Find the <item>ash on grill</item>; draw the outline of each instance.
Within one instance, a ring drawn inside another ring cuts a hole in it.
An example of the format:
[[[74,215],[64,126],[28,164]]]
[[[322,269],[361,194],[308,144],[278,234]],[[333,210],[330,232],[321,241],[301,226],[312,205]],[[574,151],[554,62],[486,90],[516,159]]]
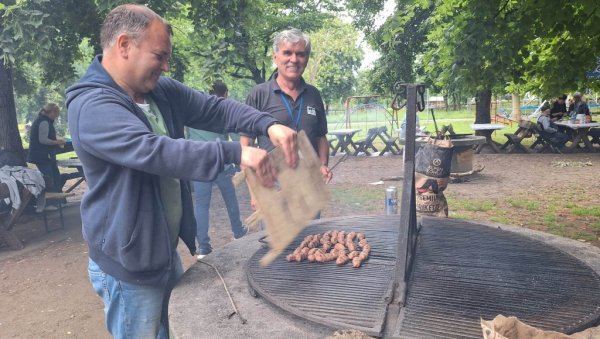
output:
[[[361,266],[362,262],[368,258],[371,249],[370,245],[362,232],[357,232],[351,231],[347,235],[345,231],[332,230],[321,234],[314,234],[306,236],[299,246],[290,254],[286,256],[286,260],[290,262],[294,261],[299,262],[306,260],[310,262],[326,262],[335,260],[337,265],[342,266],[351,260],[353,267],[357,268]]]

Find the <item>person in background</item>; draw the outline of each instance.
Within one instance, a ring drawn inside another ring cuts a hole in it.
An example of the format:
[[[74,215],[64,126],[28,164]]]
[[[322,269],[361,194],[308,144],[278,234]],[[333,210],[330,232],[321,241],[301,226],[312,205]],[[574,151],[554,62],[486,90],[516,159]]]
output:
[[[224,171],[218,174],[217,178],[211,182],[193,182],[195,198],[195,216],[197,227],[197,233],[196,237],[198,242],[197,259],[200,260],[213,251],[212,250],[208,233],[209,225],[209,210],[212,192],[213,184],[216,184],[220,191],[226,206],[234,238],[238,239],[244,236],[248,230],[247,226],[243,224],[240,218],[240,211],[235,189],[232,180],[236,168],[234,164],[227,164]],[[202,141],[228,140],[228,135],[226,134],[188,128],[188,139]],[[225,83],[221,81],[216,81],[208,93],[223,98],[227,98],[228,94],[228,89]]]
[[[561,120],[567,113],[566,101],[567,97],[564,93],[563,95],[560,96],[554,101],[550,110],[550,117],[552,121],[554,121]]]
[[[550,109],[546,109],[542,111],[542,115],[538,118],[537,123],[541,126],[542,132],[547,134],[550,139],[556,146],[560,147],[564,147],[565,144],[569,139],[568,135],[558,130],[554,124],[551,120],[550,115]]]
[[[309,36],[298,29],[292,28],[278,33],[274,36],[272,59],[277,68],[276,72],[269,81],[258,85],[253,88],[247,98],[246,103],[259,110],[272,114],[275,118],[296,131],[304,130],[307,135],[321,162],[320,170],[326,184],[331,180],[333,175],[328,166],[329,156],[329,145],[326,137],[327,133],[327,121],[323,101],[319,91],[313,86],[306,83],[302,76],[309,59],[311,46]],[[258,136],[258,147],[269,151],[273,148],[273,144],[263,136]],[[253,144],[255,136],[241,133],[240,141],[242,145],[248,146]],[[251,206],[255,208],[254,198]]]
[[[591,114],[589,108],[589,107],[586,102],[582,100],[582,96],[581,92],[577,92],[573,94],[573,101],[569,106],[569,112],[574,115],[580,114],[584,114],[586,116],[586,120],[589,122],[591,119]]]
[[[295,167],[297,162],[297,135],[270,115],[245,105],[197,91],[173,79],[160,75],[169,70],[169,62],[172,52],[170,24],[149,8],[138,4],[125,4],[112,9],[102,24],[100,35],[102,54],[95,57],[83,77],[66,91],[66,102],[73,145],[85,172],[88,186],[81,203],[82,228],[89,254],[88,273],[91,284],[103,301],[107,330],[116,338],[169,338],[168,305],[172,290],[184,271],[177,249],[180,237],[192,255],[196,255],[196,230],[189,181],[213,181],[228,163],[240,164],[255,171],[260,183],[268,187],[274,186],[277,174],[266,151],[226,141],[199,142],[184,139],[184,127],[189,127],[221,133],[242,132],[268,136],[272,142],[282,148],[288,166]]]
[[[46,187],[46,191],[51,192],[61,192],[64,185],[64,181],[61,177],[56,160],[56,153],[60,146],[65,144],[64,139],[57,137],[54,122],[58,117],[60,113],[59,106],[55,103],[48,103],[40,109],[37,119],[31,124],[30,137],[30,142],[27,161],[36,165],[39,171],[51,181],[50,187]]]

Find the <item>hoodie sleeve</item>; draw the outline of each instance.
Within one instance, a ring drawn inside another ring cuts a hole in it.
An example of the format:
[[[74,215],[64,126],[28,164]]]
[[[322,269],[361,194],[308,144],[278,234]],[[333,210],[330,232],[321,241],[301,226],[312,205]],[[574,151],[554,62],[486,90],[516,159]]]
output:
[[[208,181],[213,180],[227,163],[239,164],[241,155],[241,147],[236,143],[222,141],[208,142],[201,142],[155,135],[140,117],[141,112],[132,101],[127,101],[113,93],[108,93],[110,89],[94,88],[81,93],[68,102],[69,124],[73,139],[78,146],[97,159],[152,174],[179,178],[187,180]]]

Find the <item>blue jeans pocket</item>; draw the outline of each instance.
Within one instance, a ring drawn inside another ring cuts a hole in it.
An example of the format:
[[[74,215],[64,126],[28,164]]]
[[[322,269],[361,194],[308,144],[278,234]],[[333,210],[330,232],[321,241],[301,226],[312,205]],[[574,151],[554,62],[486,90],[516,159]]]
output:
[[[90,257],[88,267],[88,272],[89,278],[93,288],[99,297],[100,296],[103,300],[106,306],[110,300],[110,295],[109,290],[107,284],[107,276]]]

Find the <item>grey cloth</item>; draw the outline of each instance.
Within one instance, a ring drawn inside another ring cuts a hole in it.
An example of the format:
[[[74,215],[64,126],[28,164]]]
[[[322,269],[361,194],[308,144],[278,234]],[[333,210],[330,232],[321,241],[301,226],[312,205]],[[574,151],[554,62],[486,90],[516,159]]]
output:
[[[538,124],[539,122],[542,126],[544,131],[550,133],[556,133],[558,130],[552,126],[551,120],[550,117],[549,117],[545,115],[541,115],[538,119]]]
[[[42,121],[39,125],[39,130],[38,134],[39,142],[45,145],[55,145],[55,140],[50,139],[48,138],[49,132],[49,123],[46,121]]]
[[[14,209],[18,209],[21,205],[21,201],[17,184],[19,181],[31,193],[37,198],[37,212],[41,212],[45,206],[45,196],[44,192],[45,188],[45,182],[42,175],[39,171],[20,166],[3,166],[0,170],[0,182],[7,184],[10,192],[10,201],[9,201]]]

